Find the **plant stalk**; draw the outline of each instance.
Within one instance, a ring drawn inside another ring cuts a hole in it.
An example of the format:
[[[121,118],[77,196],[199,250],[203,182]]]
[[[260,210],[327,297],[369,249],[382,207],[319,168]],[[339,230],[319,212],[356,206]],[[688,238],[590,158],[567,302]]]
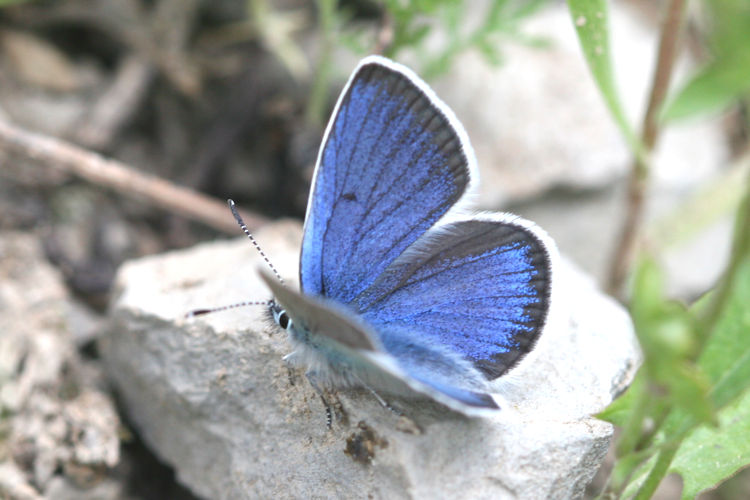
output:
[[[658,140],[660,133],[658,114],[667,94],[673,70],[685,8],[686,0],[670,0],[661,32],[657,61],[648,104],[642,126],[641,142],[646,156],[650,156]],[[648,164],[636,155],[631,166],[627,200],[627,211],[611,263],[607,287],[608,292],[616,296],[620,296],[633,261],[643,221],[645,196],[650,175]]]

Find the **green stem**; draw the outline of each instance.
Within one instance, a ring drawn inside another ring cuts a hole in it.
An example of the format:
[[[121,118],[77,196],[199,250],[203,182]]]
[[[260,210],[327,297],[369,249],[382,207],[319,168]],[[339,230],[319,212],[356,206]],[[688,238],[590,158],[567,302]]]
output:
[[[726,303],[728,297],[734,287],[738,268],[744,259],[750,255],[750,175],[746,181],[746,188],[743,199],[740,205],[735,223],[735,228],[731,254],[729,264],[705,313],[700,320],[701,343],[705,343],[713,330]]]
[[[655,404],[652,405],[649,413],[652,421],[650,430],[641,435],[635,447],[636,450],[643,450],[654,445],[654,440],[658,434],[662,431],[662,427],[668,419],[672,408],[662,398],[654,399]]]
[[[653,494],[666,474],[674,458],[679,447],[679,442],[675,442],[660,452],[654,466],[636,494],[633,500],[648,500],[652,498]]]
[[[614,255],[611,262],[607,290],[614,295],[620,295],[634,257],[642,225],[646,190],[650,173],[648,158],[656,145],[660,131],[657,117],[668,91],[676,54],[685,6],[685,0],[671,0],[661,32],[658,56],[647,109],[643,119],[641,142],[635,141],[630,137],[625,136],[629,143],[636,145],[628,189],[628,208]]]
[[[305,117],[308,124],[323,127],[325,109],[327,102],[328,92],[332,67],[332,57],[334,33],[336,24],[335,19],[336,0],[317,0],[316,4],[320,21],[321,37],[320,55],[306,110]]]
[[[648,415],[652,400],[651,393],[647,390],[641,390],[638,399],[634,404],[627,421],[623,427],[623,431],[617,443],[616,452],[617,456],[621,457],[629,454],[635,450],[639,441],[642,432],[644,419]]]

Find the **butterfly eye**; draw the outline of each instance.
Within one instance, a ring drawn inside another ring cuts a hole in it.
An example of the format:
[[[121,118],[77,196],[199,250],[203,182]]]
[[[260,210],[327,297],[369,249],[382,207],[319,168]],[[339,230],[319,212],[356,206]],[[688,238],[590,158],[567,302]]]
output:
[[[288,315],[283,310],[279,312],[277,321],[278,321],[279,326],[283,329],[287,329],[291,326],[292,322]]]

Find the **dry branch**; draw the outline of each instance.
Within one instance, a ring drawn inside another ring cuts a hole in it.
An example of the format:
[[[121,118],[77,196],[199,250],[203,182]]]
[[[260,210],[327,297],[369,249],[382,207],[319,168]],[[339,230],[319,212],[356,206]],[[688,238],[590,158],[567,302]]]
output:
[[[111,84],[99,98],[76,129],[73,137],[75,142],[82,144],[91,149],[102,149],[108,147],[112,142],[121,128],[129,121],[141,102],[144,98],[154,72],[150,63],[137,55],[128,55],[119,64]]]
[[[95,184],[112,189],[126,196],[142,200],[182,216],[205,224],[218,230],[237,235],[238,229],[225,203],[187,188],[176,185],[164,179],[141,172],[123,163],[86,150],[67,142],[17,127],[0,118],[0,149],[33,159],[48,167],[71,173]],[[256,214],[240,211],[249,229],[256,229],[265,223],[266,219]]]
[[[665,19],[662,26],[657,61],[650,92],[648,105],[644,118],[641,139],[646,154],[651,155],[659,136],[660,129],[657,117],[668,91],[678,47],[686,3],[685,0],[670,0]],[[628,202],[626,216],[618,238],[611,264],[607,287],[608,292],[616,296],[620,295],[635,255],[643,221],[646,191],[648,183],[649,172],[646,165],[636,158],[631,168],[628,189]]]

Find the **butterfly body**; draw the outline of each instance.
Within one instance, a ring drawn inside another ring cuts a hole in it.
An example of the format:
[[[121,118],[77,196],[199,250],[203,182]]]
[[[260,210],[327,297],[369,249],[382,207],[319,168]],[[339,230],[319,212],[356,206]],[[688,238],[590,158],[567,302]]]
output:
[[[301,292],[292,291],[268,275],[261,274],[275,296],[270,309],[278,324],[287,331],[295,349],[288,360],[306,366],[312,382],[335,387],[360,386],[393,393],[416,391],[467,415],[499,408],[490,394],[493,381],[502,376],[531,350],[545,327],[551,294],[554,246],[544,232],[527,221],[505,214],[466,215],[464,207],[477,182],[475,158],[464,129],[447,106],[411,70],[386,59],[372,55],[361,62],[342,93],[325,134],[313,180],[303,234],[300,267]]]

